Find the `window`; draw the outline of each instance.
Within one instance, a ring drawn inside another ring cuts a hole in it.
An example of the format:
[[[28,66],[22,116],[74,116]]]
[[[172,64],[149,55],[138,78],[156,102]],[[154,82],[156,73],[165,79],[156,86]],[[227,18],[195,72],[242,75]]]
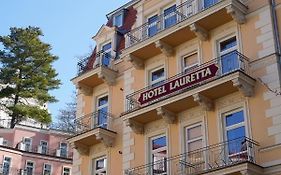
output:
[[[123,12],[121,13],[116,14],[113,18],[113,25],[119,27],[121,27],[123,24]]]
[[[111,50],[112,48],[111,43],[108,43],[102,46],[102,62],[101,60],[102,65],[108,67],[110,65],[111,61]]]
[[[71,169],[67,167],[63,167],[63,174],[61,175],[70,175],[70,173]]]
[[[98,101],[97,105],[97,109],[98,113],[95,123],[97,127],[107,128],[107,123],[108,107],[108,96],[101,96],[103,97],[99,97],[97,101]]]
[[[10,157],[6,157],[5,155],[3,163],[3,175],[9,175],[10,170],[11,166],[12,158]]]
[[[152,70],[150,73],[150,85],[155,86],[157,86],[161,84],[165,79],[165,72],[163,67],[161,68],[159,68],[155,70]]]
[[[44,164],[43,175],[51,175],[52,167],[50,164]]]
[[[244,111],[240,109],[239,110],[233,111],[224,115],[224,122],[225,140],[228,141],[227,151],[229,156],[229,159],[236,158],[238,153],[239,153],[242,151],[243,151],[245,144],[244,146],[246,134]]]
[[[66,158],[67,156],[68,147],[67,143],[62,143],[64,142],[60,143],[60,157],[62,157]]]
[[[166,136],[162,136],[164,135],[152,138],[151,137],[150,144],[150,154],[151,162],[153,165],[151,172],[152,171],[151,175],[152,174],[166,174],[167,172],[167,143]]]
[[[204,8],[208,8],[212,6],[218,2],[220,0],[204,0]]]
[[[182,68],[183,72],[188,72],[188,70],[191,70],[198,66],[198,53],[196,52],[191,54],[190,54],[184,57],[183,56],[182,63]]]
[[[31,161],[27,161],[26,164],[26,175],[33,175],[35,167],[34,166],[34,162]]]
[[[93,168],[94,166],[93,171],[94,169],[93,174],[94,175],[106,175],[107,161],[106,157],[102,157],[102,158],[95,159],[93,162]]]
[[[200,123],[187,127],[186,130],[186,152],[188,152],[191,154],[187,154],[187,162],[195,166],[196,166],[197,169],[201,169],[199,168],[204,165],[204,157],[203,152],[198,151],[198,152],[195,151],[203,147],[203,139],[202,124]]]
[[[157,27],[158,23],[158,15],[154,15],[154,16],[148,18],[148,36],[151,37],[155,35],[156,33],[157,35],[158,29],[158,25]]]
[[[176,24],[177,20],[176,11],[176,5],[174,5],[164,10],[164,27],[167,28],[172,26]]]
[[[24,144],[24,149],[25,151],[29,151],[30,152],[32,148],[32,139],[30,138],[24,138],[23,142]]]
[[[219,43],[219,52],[221,60],[222,74],[230,73],[231,72],[238,69],[239,67],[239,63],[238,58],[236,53],[237,49],[237,42],[236,37],[232,37]]]
[[[44,141],[40,141],[41,153],[42,154],[47,154],[48,150],[48,142]]]

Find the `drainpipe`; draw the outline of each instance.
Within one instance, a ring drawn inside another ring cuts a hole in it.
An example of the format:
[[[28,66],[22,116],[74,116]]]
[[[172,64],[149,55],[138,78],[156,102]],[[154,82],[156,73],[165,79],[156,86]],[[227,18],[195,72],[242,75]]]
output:
[[[280,87],[281,85],[281,47],[280,40],[279,36],[280,37],[279,33],[277,17],[276,10],[276,4],[275,0],[269,0],[271,11],[273,27],[273,32],[275,44],[275,50],[277,57],[277,61],[279,65],[278,67],[279,79]]]

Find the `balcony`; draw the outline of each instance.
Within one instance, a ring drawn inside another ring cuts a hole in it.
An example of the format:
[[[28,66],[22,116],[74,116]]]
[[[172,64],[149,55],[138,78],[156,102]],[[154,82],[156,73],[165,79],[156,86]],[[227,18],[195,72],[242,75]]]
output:
[[[258,155],[258,143],[251,139],[243,137],[233,140],[213,145],[208,146],[194,151],[171,157],[165,158],[161,160],[141,166],[130,169],[125,171],[126,175],[145,175],[149,174],[160,175],[186,175],[209,174],[235,174],[245,172],[249,173],[253,171],[261,175],[263,171],[261,167],[257,165]]]
[[[96,55],[94,59],[89,57],[79,61],[77,65],[78,69],[78,75],[73,80],[72,78],[73,83],[77,85],[85,91],[83,92],[87,92],[91,91],[90,89],[101,84],[105,82],[109,85],[113,85],[117,76],[117,72],[113,63],[111,62],[115,59],[110,54],[102,51],[101,51],[96,54]]]
[[[96,111],[96,112],[89,114],[75,120],[76,126],[76,130],[75,135],[69,138],[68,141],[77,149],[80,154],[87,155],[89,154],[89,147],[90,147],[96,144],[102,143],[107,147],[112,147],[117,133],[111,130],[112,117],[109,113],[101,111]]]
[[[30,153],[34,153],[39,154],[45,156],[58,157],[68,159],[72,159],[73,157],[73,153],[68,151],[66,151],[59,149],[52,149],[44,148],[40,145],[36,146],[25,145],[27,144],[21,142],[17,145],[17,149],[21,150],[22,151]]]
[[[169,56],[173,55],[173,48],[183,43],[196,37],[204,41],[208,39],[208,32],[233,20],[234,19],[237,23],[241,24],[245,23],[245,15],[247,11],[247,7],[239,0],[215,0],[212,4],[204,5],[203,6],[202,1],[194,0],[187,0],[187,1],[179,5],[172,11],[168,13],[159,15],[152,21],[143,24],[143,25],[132,30],[125,35],[126,41],[126,48],[123,52],[122,56],[128,56],[128,59],[138,68],[143,67],[143,61],[161,53],[162,51],[165,55]]]
[[[237,51],[233,51],[221,57],[212,60],[201,65],[167,79],[156,86],[149,86],[145,88],[128,95],[126,98],[127,104],[126,112],[122,114],[123,118],[127,125],[131,127],[136,133],[143,133],[143,125],[149,122],[163,118],[168,124],[176,122],[176,114],[190,108],[200,105],[204,110],[208,111],[213,110],[214,105],[213,102],[214,100],[232,93],[239,90],[245,97],[250,97],[254,95],[254,90],[255,80],[250,75],[248,64],[248,58]]]

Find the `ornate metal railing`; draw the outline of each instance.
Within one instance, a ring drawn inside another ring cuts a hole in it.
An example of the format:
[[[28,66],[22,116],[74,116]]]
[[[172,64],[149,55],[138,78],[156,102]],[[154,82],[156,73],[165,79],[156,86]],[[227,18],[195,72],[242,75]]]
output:
[[[190,90],[214,80],[218,79],[231,73],[238,71],[244,72],[245,74],[250,75],[248,65],[249,59],[245,56],[237,51],[233,51],[221,57],[212,60],[198,66],[192,68],[184,72],[178,74],[172,77],[166,79],[156,86],[155,85],[151,85],[144,88],[126,96],[126,111],[124,114],[134,111],[138,109],[152,104],[166,99],[179,94]],[[168,84],[177,80],[183,77],[191,76],[191,74],[195,74],[210,66],[215,67],[218,69],[215,74],[207,79],[202,78],[202,81],[198,80],[193,83],[185,83],[188,85],[181,89],[176,89],[176,91],[170,91],[166,90],[167,92],[160,95],[156,98],[152,98],[149,100],[144,101],[142,98],[145,93],[149,93],[151,91],[156,91],[157,89],[163,91],[163,86],[169,86]]]
[[[111,54],[108,53],[103,51],[98,51],[100,52],[96,53],[96,57],[94,58],[92,63],[90,63],[91,59],[92,59],[91,57],[87,57],[82,59],[77,63],[78,75],[80,75],[87,72],[87,71],[98,68],[98,67],[103,66],[111,68],[113,68],[113,66],[112,62],[114,58]]]
[[[64,158],[71,159],[73,158],[73,153],[69,151],[61,150],[60,149],[60,148],[55,149],[43,148],[39,145],[40,146],[35,146],[29,147],[24,144],[24,143],[21,143],[17,144],[17,149],[18,149],[25,152],[41,154],[43,156],[48,156]]]
[[[110,130],[111,128],[112,115],[106,112],[102,111],[97,111],[90,114],[88,114],[75,120],[76,130],[75,135],[80,134],[96,128],[102,128]]]
[[[197,150],[172,157],[169,157],[162,160],[127,170],[125,171],[126,175],[175,175],[195,175],[200,174],[222,168],[228,167],[242,163],[249,162],[254,164],[258,163],[257,162],[258,143],[251,139],[244,137],[205,147]]]
[[[140,26],[132,30],[125,35],[126,41],[126,48],[128,48],[149,38],[153,37],[159,33],[173,26],[178,24],[195,15],[215,5],[221,1],[223,0],[215,0],[211,2],[207,5],[202,4],[203,1],[193,0],[187,0],[187,1],[179,5],[173,10],[168,13],[168,12],[161,14],[151,22],[147,22]],[[241,3],[242,3],[241,0],[236,0]]]

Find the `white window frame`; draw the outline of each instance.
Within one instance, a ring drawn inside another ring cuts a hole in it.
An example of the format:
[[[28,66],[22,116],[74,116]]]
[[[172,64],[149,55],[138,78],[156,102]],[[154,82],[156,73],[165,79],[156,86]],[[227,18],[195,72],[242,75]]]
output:
[[[165,80],[166,78],[166,71],[164,66],[161,66],[150,70],[149,73],[149,85],[151,86],[156,84],[160,82]],[[161,69],[165,70],[164,71],[164,76],[163,77],[156,80],[152,81],[152,74],[155,72],[160,70]]]
[[[6,158],[10,158],[9,167],[9,174],[12,167],[12,157],[8,156],[5,156],[4,154],[3,160],[2,167],[4,171],[4,163],[8,161],[5,161]],[[4,173],[4,172],[3,171],[3,173]]]
[[[222,115],[223,131],[223,137],[224,141],[228,141],[227,138],[227,131],[242,127],[244,126],[245,128],[245,137],[249,137],[248,133],[247,122],[247,117],[245,113],[245,109],[241,107],[242,108],[237,108],[223,113]],[[233,114],[237,112],[238,112],[241,111],[243,112],[244,121],[240,123],[232,125],[233,126],[228,126],[227,128],[226,123],[226,117],[231,114]]]
[[[239,45],[238,40],[238,36],[235,34],[231,34],[233,35],[230,35],[221,39],[217,41],[218,45],[218,55],[219,57],[226,54],[231,52],[235,50],[239,51],[238,50],[239,47],[237,46]],[[232,38],[236,37],[234,38],[236,38],[236,46],[233,47],[222,52],[221,51],[221,43],[228,40]]]
[[[50,165],[51,169],[50,170],[50,175],[52,175],[53,168],[52,164],[46,163],[44,163],[43,166],[43,170],[42,174],[44,175],[46,174],[44,174],[46,169],[45,170],[45,165]]]
[[[107,114],[109,111],[109,95],[107,94],[102,94],[104,95],[100,95],[96,97],[96,110],[97,112],[101,109],[105,107],[107,107]],[[107,104],[106,104],[99,106],[99,101],[101,98],[105,98],[103,97],[107,97]],[[97,119],[98,115],[97,117],[92,120],[94,120],[93,122],[94,126],[93,124],[94,127],[97,123],[98,125],[98,117]],[[108,128],[108,118],[106,122],[107,126]]]
[[[43,154],[43,149],[42,142],[43,142],[47,143],[46,146],[46,155],[48,153],[48,141],[44,140],[40,140],[41,154]]]
[[[120,11],[122,12],[116,13],[113,17],[113,26],[120,27],[122,27],[124,24],[124,11]],[[117,16],[121,16],[121,24],[120,25],[116,25],[116,17],[119,17]]]
[[[24,148],[25,152],[26,150],[26,144],[25,140],[28,139],[30,139],[30,147],[28,151],[30,152],[32,149],[32,138],[30,137],[25,137],[23,138]]]
[[[159,14],[156,12],[151,14],[147,16],[146,17],[146,21],[148,25],[147,26],[146,33],[147,31],[146,35],[147,33],[147,37],[152,37],[156,35],[159,31],[159,26],[158,21],[157,21],[151,24],[149,24],[149,19],[157,15],[158,20],[159,20]],[[157,33],[155,35],[149,36],[149,28],[152,26],[156,26],[157,28]],[[155,25],[153,24],[156,23]]]
[[[166,150],[166,158],[168,158],[169,154],[168,155],[169,150],[167,134],[165,133],[164,133],[150,137],[149,138],[149,163],[155,163],[153,162],[153,158],[152,154],[162,151]],[[152,150],[153,144],[153,140],[155,140],[159,138],[162,138],[160,137],[165,137],[166,141],[166,146],[160,149]],[[169,163],[167,162],[163,162],[166,163],[166,173],[169,174]],[[149,170],[152,171],[152,170],[153,169]]]
[[[239,52],[239,38],[237,33],[233,33],[217,40],[216,42],[217,46],[217,56],[219,59],[219,61],[218,61],[221,68],[220,73],[223,74],[222,61],[222,56],[232,52],[232,51],[236,51],[235,50]],[[236,46],[233,47],[221,52],[221,43],[228,40],[232,38],[236,37],[234,38],[236,38]],[[239,67],[240,65],[241,64],[239,60],[238,61]]]
[[[59,148],[60,150],[60,157],[62,157],[61,152],[63,151],[61,150],[62,146],[60,145],[65,144],[66,144],[66,158],[68,155],[68,151],[69,147],[68,149],[69,145],[68,146],[67,142],[60,142]]]
[[[166,29],[165,22],[166,19],[169,18],[174,15],[175,15],[177,19],[178,15],[175,14],[177,13],[170,15],[172,14],[170,14],[166,16],[164,16],[165,9],[166,10],[170,8],[175,5],[177,9],[177,4],[175,3],[172,4],[169,4],[169,5],[162,9],[163,19],[162,24],[163,22],[163,27],[162,25],[163,29]],[[176,25],[176,24],[177,23],[173,24]]]
[[[65,166],[63,166],[62,169],[62,175],[64,175],[65,172],[65,168],[69,169],[69,175],[71,175],[71,167]]]
[[[185,152],[189,152],[188,148],[188,144],[199,140],[202,140],[202,147],[204,147],[204,133],[203,124],[202,122],[198,122],[200,123],[193,124],[186,127],[185,128]],[[188,140],[188,136],[187,134],[188,130],[199,126],[201,126],[201,130],[202,136],[191,140]]]
[[[35,162],[30,160],[26,160],[25,167],[26,173],[27,175],[27,163],[30,162],[28,163],[33,163],[32,170],[32,175],[34,174],[35,168]]]
[[[200,62],[199,57],[199,53],[196,49],[196,51],[191,52],[183,56],[182,56],[181,60],[181,64],[182,72],[186,72],[185,71],[196,66],[199,66],[200,63],[198,62]],[[197,54],[197,63],[190,65],[185,67],[185,59],[195,54],[196,54]]]
[[[102,157],[93,158],[93,164],[94,162],[92,174],[94,175],[98,174],[102,171],[106,171],[106,174],[105,175],[108,173],[107,166],[108,168],[108,161],[107,156],[100,156]],[[100,160],[104,160],[104,164],[105,166],[103,169],[97,170],[96,163]],[[104,175],[103,173],[102,175]]]

